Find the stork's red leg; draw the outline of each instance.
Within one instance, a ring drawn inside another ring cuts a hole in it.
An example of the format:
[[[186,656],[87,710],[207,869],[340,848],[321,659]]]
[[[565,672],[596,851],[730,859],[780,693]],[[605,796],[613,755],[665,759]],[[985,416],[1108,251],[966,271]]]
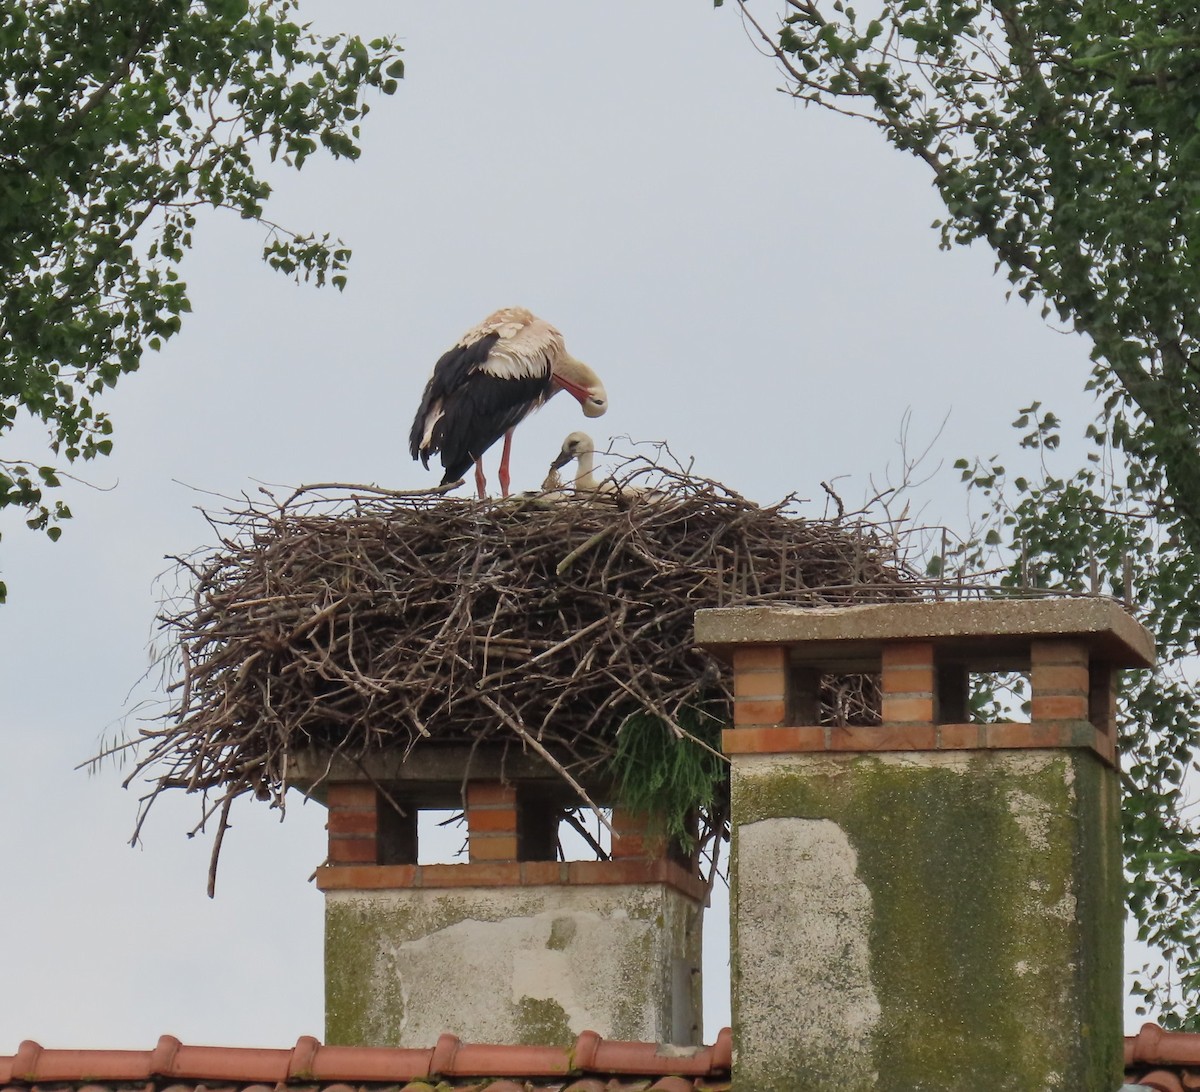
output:
[[[486,483],[482,466],[482,458],[476,460],[475,467],[475,477],[479,499],[486,499]]]
[[[503,497],[508,497],[510,480],[509,465],[513,429],[508,429],[505,434],[501,461],[498,475],[501,486]]]

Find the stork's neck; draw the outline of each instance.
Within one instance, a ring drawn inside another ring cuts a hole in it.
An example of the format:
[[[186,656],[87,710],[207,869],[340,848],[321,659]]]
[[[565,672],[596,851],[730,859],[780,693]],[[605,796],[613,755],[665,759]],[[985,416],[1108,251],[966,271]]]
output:
[[[593,476],[594,454],[592,450],[586,448],[577,455],[577,473],[575,479],[575,490],[593,490],[597,487]]]

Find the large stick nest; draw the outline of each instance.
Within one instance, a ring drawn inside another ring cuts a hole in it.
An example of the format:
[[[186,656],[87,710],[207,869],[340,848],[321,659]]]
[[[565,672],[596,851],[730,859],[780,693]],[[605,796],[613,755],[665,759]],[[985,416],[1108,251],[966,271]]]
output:
[[[313,746],[360,758],[380,748],[405,749],[447,742],[506,742],[541,753],[571,782],[607,768],[620,782],[632,773],[618,769],[623,726],[657,722],[673,742],[698,733],[709,747],[719,736],[704,729],[728,719],[732,683],[724,666],[693,644],[693,617],[697,608],[767,603],[848,604],[912,597],[915,581],[873,529],[845,521],[806,520],[793,515],[793,499],[761,508],[712,481],[661,470],[654,494],[549,498],[535,495],[491,503],[361,489],[303,489],[282,503],[260,501],[210,517],[220,545],[183,562],[191,589],[160,617],[171,647],[171,708],[161,724],[142,731],[144,749],[134,775],[151,774],[147,804],[168,787],[207,793],[206,817],[247,791],[282,806],[288,755]],[[845,693],[828,695],[826,718],[846,720]],[[648,785],[656,771],[638,768],[632,781]],[[869,693],[857,715],[871,717]]]

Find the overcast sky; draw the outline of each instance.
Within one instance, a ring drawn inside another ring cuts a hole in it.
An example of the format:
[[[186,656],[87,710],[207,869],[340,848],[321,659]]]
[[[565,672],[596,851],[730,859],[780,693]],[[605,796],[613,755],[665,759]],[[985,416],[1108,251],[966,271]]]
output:
[[[522,304],[560,327],[570,349],[604,377],[612,409],[589,427],[602,446],[612,436],[665,441],[700,472],[763,502],[796,491],[822,512],[820,481],[836,479],[848,500],[902,460],[898,437],[908,408],[915,449],[938,437],[926,466],[947,465],[919,491],[929,518],[965,524],[953,458],[1012,450],[1015,410],[1037,397],[1077,425],[1089,416],[1087,345],[1006,296],[987,251],[940,252],[930,224],[940,212],[924,166],[888,148],[864,124],[800,108],[775,90],[781,80],[742,29],[735,4],[715,11],[706,0],[323,2],[303,1],[303,14],[323,29],[401,36],[408,73],[394,98],[373,100],[358,164],[311,161],[300,174],[278,171],[269,216],[288,226],[340,234],[355,250],[346,292],[299,287],[259,263],[262,230],[230,217],[204,217],[185,271],[195,309],[180,335],[107,399],[116,427],[114,455],[61,492],[77,516],[57,545],[24,530],[13,512],[3,516],[0,567],[11,601],[0,610],[0,850],[6,947],[0,1005],[0,1053],[31,1037],[47,1046],[148,1048],[165,1032],[188,1042],[290,1046],[300,1034],[323,1035],[322,896],[307,879],[324,855],[323,809],[294,802],[285,819],[252,803],[235,810],[214,902],[205,897],[208,839],[185,837],[198,816],[195,800],[160,801],[136,850],[127,845],[138,803],[113,767],[91,776],[74,768],[122,728],[131,701],[154,699],[154,687],[136,684],[148,666],[163,559],[212,540],[198,506],[266,484],[338,480],[412,489],[437,482],[406,455],[407,432],[431,364],[461,333],[497,307]],[[558,397],[516,433],[513,488],[536,487],[566,433],[585,424],[573,400]],[[728,1018],[723,954],[708,957],[707,1042]]]

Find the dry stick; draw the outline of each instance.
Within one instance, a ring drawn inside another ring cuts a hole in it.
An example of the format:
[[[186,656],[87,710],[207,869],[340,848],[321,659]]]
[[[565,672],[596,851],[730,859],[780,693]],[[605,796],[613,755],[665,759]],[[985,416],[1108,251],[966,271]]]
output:
[[[708,905],[711,894],[719,869],[720,848],[722,840],[719,834],[712,838],[712,846],[710,858],[711,862],[706,883],[706,892],[705,905]],[[724,818],[723,814],[719,822],[723,827]]]
[[[599,860],[605,861],[610,859],[610,855],[604,851],[602,846],[572,812],[568,810],[563,813],[562,818],[579,834],[583,837],[596,854]]]
[[[303,485],[296,488],[280,507],[282,511],[305,493],[334,489],[349,491],[353,493],[364,492],[394,498],[438,497],[462,485],[462,480],[433,488],[420,490],[397,491],[371,485],[332,482]]]
[[[228,819],[233,800],[245,790],[244,788],[236,792],[230,791],[225,797],[222,807],[217,831],[215,836],[211,854],[208,875],[207,894],[210,899],[215,897],[215,891],[216,875],[220,852],[225,833],[229,826]]]
[[[750,582],[753,581],[754,589],[754,593],[757,597],[761,595],[761,586],[754,560],[754,553],[747,551],[747,570],[746,587],[747,595],[749,595]]]
[[[579,640],[610,622],[608,617],[602,616],[545,651],[525,661],[518,667],[504,668],[480,679],[476,685],[481,688],[518,670],[524,671],[550,657],[560,653]]]
[[[565,556],[557,565],[555,571],[556,575],[562,576],[578,558],[593,548],[615,531],[615,525],[610,525],[595,534],[585,542]]]
[[[522,724],[511,716],[488,695],[480,693],[479,700],[489,708],[512,730],[527,743],[554,769],[559,773],[596,814],[598,819],[612,832],[611,822],[604,817],[600,809],[580,784],[545,747],[528,732]]]
[[[504,601],[503,596],[497,596],[496,602],[489,625],[483,639],[482,665],[486,672],[490,650],[493,642],[493,637],[501,606]],[[472,653],[474,650],[474,636],[472,633],[471,639]]]

